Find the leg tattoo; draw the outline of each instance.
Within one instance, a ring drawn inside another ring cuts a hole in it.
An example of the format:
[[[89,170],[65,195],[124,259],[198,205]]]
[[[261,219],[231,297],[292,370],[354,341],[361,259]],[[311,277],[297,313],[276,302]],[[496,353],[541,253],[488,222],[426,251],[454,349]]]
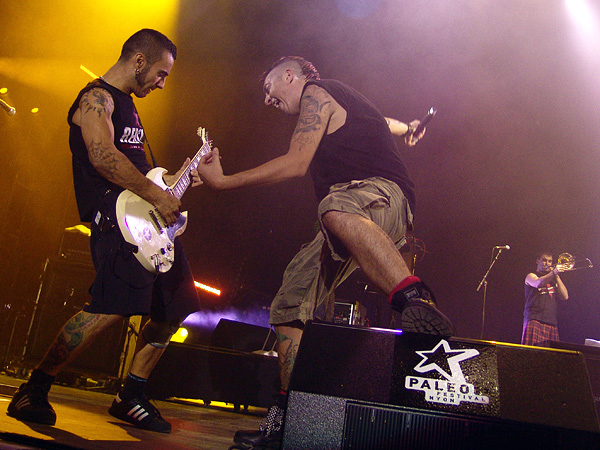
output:
[[[280,371],[281,385],[282,389],[287,390],[288,388],[291,375],[295,362],[297,354],[299,343],[291,337],[284,334],[279,329],[276,333],[278,344],[278,352]]]
[[[86,331],[92,324],[96,323],[98,319],[98,315],[88,313],[81,311],[69,320],[65,325],[46,354],[39,368],[47,373],[52,373],[77,355],[83,349],[79,349],[83,341],[89,341]]]

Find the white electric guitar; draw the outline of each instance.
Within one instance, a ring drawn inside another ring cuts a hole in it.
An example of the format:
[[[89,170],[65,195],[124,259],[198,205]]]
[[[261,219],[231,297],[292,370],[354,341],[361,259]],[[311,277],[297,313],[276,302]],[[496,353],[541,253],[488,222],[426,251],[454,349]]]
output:
[[[117,197],[116,208],[117,221],[124,239],[139,249],[134,254],[143,267],[153,273],[164,273],[170,269],[174,261],[174,238],[183,233],[187,225],[187,211],[181,213],[174,225],[168,226],[163,217],[153,205],[129,190],[125,190]],[[211,143],[204,128],[198,128],[198,135],[202,138],[203,144],[182,174],[170,187],[164,183],[163,174],[168,171],[160,166],[150,170],[146,176],[164,190],[180,199],[191,182],[190,172],[197,168],[201,158],[211,150]]]

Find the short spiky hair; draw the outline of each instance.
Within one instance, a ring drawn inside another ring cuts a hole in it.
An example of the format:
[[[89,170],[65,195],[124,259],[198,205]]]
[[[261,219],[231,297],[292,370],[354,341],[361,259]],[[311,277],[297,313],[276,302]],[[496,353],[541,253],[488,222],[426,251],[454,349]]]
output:
[[[177,48],[164,34],[152,29],[142,29],[134,34],[124,43],[119,60],[127,60],[135,54],[139,52],[144,54],[149,64],[153,64],[161,59],[165,50],[171,54],[175,61],[177,54]]]
[[[301,70],[302,75],[304,75],[306,79],[310,79],[319,80],[321,75],[319,73],[312,63],[308,61],[304,58],[299,56],[287,56],[281,58],[273,63],[269,69],[262,74],[259,80],[260,84],[264,83],[265,79],[272,70],[284,63],[292,61],[297,63]]]

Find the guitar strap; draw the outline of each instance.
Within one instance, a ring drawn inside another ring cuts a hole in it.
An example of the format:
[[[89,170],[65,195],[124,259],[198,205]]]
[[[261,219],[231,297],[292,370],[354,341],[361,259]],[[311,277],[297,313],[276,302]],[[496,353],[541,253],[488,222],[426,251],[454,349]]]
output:
[[[158,167],[157,166],[157,164],[155,158],[151,149],[149,141],[146,135],[146,141],[150,155],[152,161],[153,167],[154,168]]]
[[[157,163],[153,154],[145,127],[143,125],[140,117],[138,113],[138,119],[140,123],[140,124],[144,130],[145,139],[145,143],[147,144],[151,159],[153,168],[157,168]]]

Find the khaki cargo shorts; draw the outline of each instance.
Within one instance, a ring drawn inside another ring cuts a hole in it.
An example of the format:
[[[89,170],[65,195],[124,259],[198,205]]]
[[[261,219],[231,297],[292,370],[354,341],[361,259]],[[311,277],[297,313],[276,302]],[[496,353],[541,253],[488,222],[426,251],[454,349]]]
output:
[[[328,194],[319,205],[318,211],[321,228],[312,242],[305,244],[289,264],[284,273],[282,284],[271,305],[270,322],[273,326],[299,320],[304,323],[309,320],[329,321],[333,318],[334,304],[333,291],[358,267],[356,263],[336,237],[328,234],[322,223],[322,217],[329,211],[337,211],[357,214],[371,220],[385,231],[396,244],[398,250],[404,245],[406,232],[412,229],[413,217],[407,200],[398,185],[384,178],[376,177],[332,186]]]

